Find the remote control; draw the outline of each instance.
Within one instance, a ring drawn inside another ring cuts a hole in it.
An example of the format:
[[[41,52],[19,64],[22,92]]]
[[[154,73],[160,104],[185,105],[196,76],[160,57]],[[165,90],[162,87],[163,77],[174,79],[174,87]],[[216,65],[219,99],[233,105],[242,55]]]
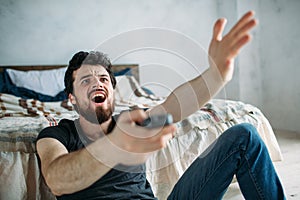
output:
[[[171,114],[164,114],[160,115],[154,115],[149,117],[142,122],[143,123],[137,124],[139,125],[149,129],[162,127],[168,125],[172,124],[173,122],[173,118]]]

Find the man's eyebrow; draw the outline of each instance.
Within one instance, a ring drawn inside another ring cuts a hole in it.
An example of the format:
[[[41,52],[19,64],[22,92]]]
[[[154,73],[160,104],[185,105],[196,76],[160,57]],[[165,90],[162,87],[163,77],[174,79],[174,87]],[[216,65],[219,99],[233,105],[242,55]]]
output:
[[[90,74],[86,75],[85,75],[79,78],[81,79],[78,80],[83,80],[83,79],[93,76]]]
[[[106,74],[101,74],[97,76],[106,77],[110,77]]]
[[[89,75],[85,75],[79,78],[81,79],[78,80],[84,80],[82,79],[88,78],[94,76],[91,74],[87,74]],[[98,75],[95,76],[106,77],[110,77],[106,74],[100,74]]]

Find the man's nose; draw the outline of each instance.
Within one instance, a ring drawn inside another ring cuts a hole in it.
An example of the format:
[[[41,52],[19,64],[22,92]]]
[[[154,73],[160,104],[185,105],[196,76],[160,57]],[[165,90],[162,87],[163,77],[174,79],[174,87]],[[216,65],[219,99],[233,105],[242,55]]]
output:
[[[95,77],[93,83],[93,88],[102,88],[103,87],[103,83],[101,82],[99,78]]]

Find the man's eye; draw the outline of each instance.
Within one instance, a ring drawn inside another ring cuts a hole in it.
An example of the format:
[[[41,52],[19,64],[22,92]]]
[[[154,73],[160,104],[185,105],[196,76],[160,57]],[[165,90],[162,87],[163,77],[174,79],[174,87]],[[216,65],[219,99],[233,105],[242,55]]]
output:
[[[87,84],[91,81],[89,79],[85,79],[80,82],[83,84]]]
[[[108,80],[108,78],[100,78],[100,81],[103,82],[107,82]]]

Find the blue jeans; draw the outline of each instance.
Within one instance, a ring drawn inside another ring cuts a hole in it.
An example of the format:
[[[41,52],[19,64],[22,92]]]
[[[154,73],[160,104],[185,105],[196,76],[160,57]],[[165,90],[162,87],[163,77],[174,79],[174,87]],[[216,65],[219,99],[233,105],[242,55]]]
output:
[[[269,200],[285,199],[283,188],[277,175],[265,145],[259,136],[255,127],[249,124],[244,123],[230,128],[226,131],[204,152],[197,158],[187,170],[174,187],[168,199],[189,200],[205,200],[222,199],[223,196],[232,180],[234,175],[236,175],[241,191],[245,199],[255,200],[262,199],[271,199]]]

